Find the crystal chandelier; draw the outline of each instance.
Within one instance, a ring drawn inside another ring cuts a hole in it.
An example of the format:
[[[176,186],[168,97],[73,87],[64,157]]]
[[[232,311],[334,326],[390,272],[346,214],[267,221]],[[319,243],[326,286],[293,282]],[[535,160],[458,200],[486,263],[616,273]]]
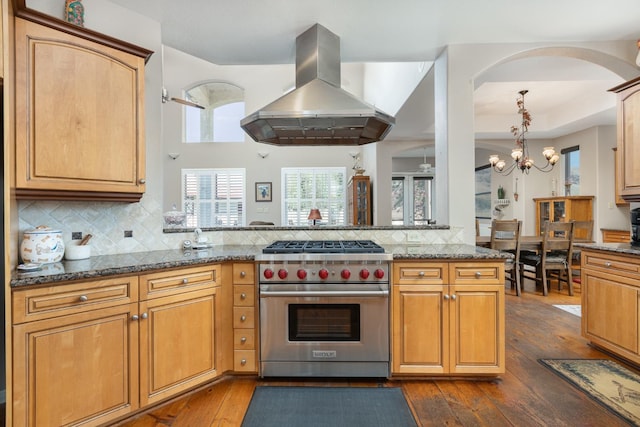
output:
[[[532,167],[540,171],[545,172],[551,171],[559,159],[559,155],[555,151],[553,147],[545,147],[542,153],[547,163],[541,167],[535,164],[533,160],[529,155],[527,143],[525,136],[528,131],[528,127],[531,122],[531,115],[525,107],[524,98],[528,90],[522,90],[518,92],[521,96],[517,101],[518,113],[523,117],[520,126],[511,126],[511,132],[516,138],[516,148],[512,149],[511,156],[514,162],[506,168],[506,162],[500,159],[498,155],[494,154],[489,157],[489,161],[494,170],[503,175],[508,175],[516,169],[520,169],[524,173],[528,173]]]

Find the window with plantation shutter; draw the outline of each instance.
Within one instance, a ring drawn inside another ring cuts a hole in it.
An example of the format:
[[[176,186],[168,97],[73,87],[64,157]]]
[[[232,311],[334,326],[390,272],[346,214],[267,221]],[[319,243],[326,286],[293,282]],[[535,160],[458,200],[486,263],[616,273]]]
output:
[[[303,226],[309,224],[308,216],[311,209],[318,208],[323,219],[316,223],[331,225],[346,225],[346,168],[282,168],[282,175],[282,224],[290,226]]]
[[[237,227],[244,226],[246,220],[245,203],[245,169],[182,169],[182,208],[186,215],[186,227]]]

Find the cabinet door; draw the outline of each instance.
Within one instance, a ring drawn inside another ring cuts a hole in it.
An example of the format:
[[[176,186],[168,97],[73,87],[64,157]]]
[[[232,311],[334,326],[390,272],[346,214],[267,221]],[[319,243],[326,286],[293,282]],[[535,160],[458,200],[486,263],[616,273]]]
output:
[[[640,125],[638,125],[638,117],[640,117],[640,86],[638,83],[619,94],[620,99],[618,107],[618,149],[620,150],[622,171],[621,176],[623,180],[622,185],[621,196],[628,201],[640,201],[640,160]]]
[[[216,367],[216,341],[217,287],[206,290],[202,290],[140,302],[140,399],[143,406],[154,403],[208,380],[215,378],[218,374]]]
[[[56,194],[61,197],[69,192],[114,200],[138,200],[145,191],[144,112],[144,59],[140,57],[31,22],[17,18],[15,24],[16,106],[16,196],[32,198],[46,194]]]
[[[451,335],[450,372],[457,374],[496,374],[505,372],[505,349],[504,340],[505,336],[504,313],[504,285],[494,285],[479,284],[475,285],[461,285],[451,286],[449,298],[450,331]]]
[[[588,268],[582,268],[582,286],[583,310],[582,323],[583,335],[598,344],[609,346],[613,345],[618,352],[626,356],[625,352],[629,352],[637,356],[638,350],[638,288],[625,283],[625,281],[634,284],[635,280],[622,277],[614,272],[611,274],[595,271]]]
[[[393,290],[393,335],[392,374],[442,374],[448,372],[449,349],[449,319],[447,305],[445,299],[445,290],[449,287],[440,285],[394,285]]]
[[[13,351],[13,425],[28,426],[56,426],[80,423],[89,426],[102,424],[114,418],[128,414],[139,407],[138,392],[138,323],[131,320],[137,309],[136,303],[22,324],[13,327],[14,342]]]

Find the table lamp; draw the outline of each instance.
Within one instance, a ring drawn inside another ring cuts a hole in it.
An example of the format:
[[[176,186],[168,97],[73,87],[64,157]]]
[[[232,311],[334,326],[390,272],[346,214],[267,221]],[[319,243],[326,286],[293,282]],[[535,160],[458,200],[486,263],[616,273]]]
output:
[[[313,209],[311,209],[308,218],[308,220],[312,220],[314,226],[316,225],[316,221],[322,219],[319,209],[315,208]]]

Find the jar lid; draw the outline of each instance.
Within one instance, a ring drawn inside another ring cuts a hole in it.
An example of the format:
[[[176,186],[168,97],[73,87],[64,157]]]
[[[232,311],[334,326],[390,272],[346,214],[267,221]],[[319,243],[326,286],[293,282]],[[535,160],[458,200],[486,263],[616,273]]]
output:
[[[61,233],[61,231],[60,230],[56,230],[44,225],[40,225],[35,228],[27,230],[25,230],[24,234],[40,234],[57,233]]]

